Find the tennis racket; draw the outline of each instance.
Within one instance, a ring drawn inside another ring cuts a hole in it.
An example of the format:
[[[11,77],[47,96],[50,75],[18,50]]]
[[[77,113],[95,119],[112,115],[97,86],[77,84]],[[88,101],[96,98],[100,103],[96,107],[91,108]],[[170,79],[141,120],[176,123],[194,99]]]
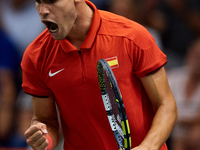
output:
[[[109,65],[106,60],[102,59],[100,59],[97,63],[97,70],[99,83],[100,91],[101,89],[102,98],[107,115],[111,128],[113,132],[119,148],[119,150],[130,150],[131,148],[131,143],[130,130],[128,121],[125,109],[120,91],[117,82],[113,73]]]

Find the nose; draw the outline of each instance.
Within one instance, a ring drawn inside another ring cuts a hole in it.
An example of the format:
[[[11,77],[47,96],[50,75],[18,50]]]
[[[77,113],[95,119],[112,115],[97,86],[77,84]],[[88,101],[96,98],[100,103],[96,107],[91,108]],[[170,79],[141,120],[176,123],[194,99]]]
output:
[[[50,13],[48,4],[42,3],[41,3],[38,8],[38,12],[40,16],[45,16],[49,14]]]

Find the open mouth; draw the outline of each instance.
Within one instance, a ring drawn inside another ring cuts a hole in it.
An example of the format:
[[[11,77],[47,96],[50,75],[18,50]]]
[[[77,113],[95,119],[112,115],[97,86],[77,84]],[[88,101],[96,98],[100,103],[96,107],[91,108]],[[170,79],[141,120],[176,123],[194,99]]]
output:
[[[43,22],[47,27],[48,28],[50,32],[54,33],[54,32],[58,31],[58,25],[55,23],[47,21],[46,21],[44,22]]]

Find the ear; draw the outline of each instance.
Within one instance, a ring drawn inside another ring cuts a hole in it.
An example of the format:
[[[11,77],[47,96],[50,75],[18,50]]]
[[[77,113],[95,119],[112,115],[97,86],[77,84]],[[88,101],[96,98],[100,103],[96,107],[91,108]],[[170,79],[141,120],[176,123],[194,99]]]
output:
[[[75,3],[78,3],[82,1],[83,0],[74,0]]]
[[[85,0],[74,0],[74,4],[76,5],[79,4],[83,3],[81,4],[85,3]]]

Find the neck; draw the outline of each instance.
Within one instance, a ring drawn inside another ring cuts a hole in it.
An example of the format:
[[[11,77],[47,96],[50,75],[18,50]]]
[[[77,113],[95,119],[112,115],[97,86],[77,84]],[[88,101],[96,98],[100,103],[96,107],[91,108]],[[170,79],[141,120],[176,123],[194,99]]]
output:
[[[84,1],[82,2],[77,4],[77,11],[78,15],[76,20],[72,28],[72,29],[68,35],[67,38],[71,43],[74,46],[78,49],[80,49],[80,47],[85,39],[88,33],[92,22],[93,16],[93,11]]]

